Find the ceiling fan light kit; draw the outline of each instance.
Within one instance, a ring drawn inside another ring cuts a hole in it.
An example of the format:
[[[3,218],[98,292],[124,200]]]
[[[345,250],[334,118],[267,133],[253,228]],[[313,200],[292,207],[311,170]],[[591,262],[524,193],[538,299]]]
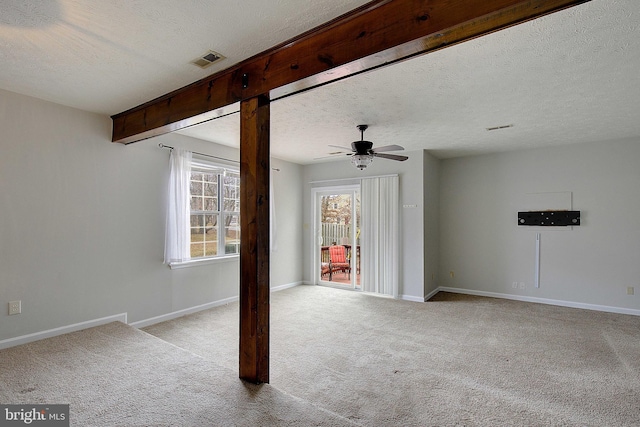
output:
[[[375,157],[371,154],[366,154],[362,155],[360,154],[356,154],[351,156],[351,163],[357,168],[361,170],[365,169],[365,168],[373,162],[373,157]]]

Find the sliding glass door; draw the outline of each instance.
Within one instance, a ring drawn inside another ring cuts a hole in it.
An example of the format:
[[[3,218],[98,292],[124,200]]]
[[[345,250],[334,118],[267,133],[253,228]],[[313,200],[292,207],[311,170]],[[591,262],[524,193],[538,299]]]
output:
[[[314,226],[315,234],[313,255],[314,283],[330,286],[354,289],[360,289],[360,248],[359,244],[360,222],[360,186],[355,186],[314,189]]]

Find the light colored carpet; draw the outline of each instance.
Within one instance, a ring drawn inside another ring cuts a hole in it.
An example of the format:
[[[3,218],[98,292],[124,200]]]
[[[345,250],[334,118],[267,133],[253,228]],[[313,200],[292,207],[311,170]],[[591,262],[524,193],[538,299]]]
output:
[[[315,405],[266,385],[257,386],[246,384],[238,379],[237,370],[228,369],[122,323],[115,322],[110,324],[15,347],[0,351],[0,401],[4,404],[70,404],[70,419],[73,426],[326,426],[348,426],[352,423]]]
[[[629,316],[504,300],[441,293],[427,303],[416,303],[379,298],[358,293],[313,286],[301,286],[271,294],[271,386],[365,426],[640,426],[640,317]],[[145,328],[148,332],[226,367],[236,374],[238,363],[238,305],[231,304]]]
[[[462,295],[440,294],[427,304],[398,301],[321,287],[302,286],[271,294],[271,385],[247,385],[237,379],[238,351],[238,305],[232,304],[145,328],[163,340],[118,322],[0,351],[0,403],[70,403],[72,426],[340,426],[344,425],[385,426],[640,426],[640,318],[636,317]]]

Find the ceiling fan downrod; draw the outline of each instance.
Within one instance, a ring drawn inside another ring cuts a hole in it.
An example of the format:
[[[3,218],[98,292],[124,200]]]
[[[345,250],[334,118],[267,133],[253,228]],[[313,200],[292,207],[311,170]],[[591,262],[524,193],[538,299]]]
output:
[[[357,125],[357,128],[360,130],[361,134],[361,139],[362,141],[364,140],[363,138],[364,132],[367,128],[368,130],[368,125],[364,124],[360,124],[362,125]]]

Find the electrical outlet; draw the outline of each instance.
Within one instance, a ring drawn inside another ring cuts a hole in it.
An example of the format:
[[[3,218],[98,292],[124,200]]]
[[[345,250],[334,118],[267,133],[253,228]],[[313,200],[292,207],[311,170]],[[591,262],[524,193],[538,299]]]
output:
[[[518,287],[518,282],[513,282],[512,284],[512,288],[515,289],[519,288]]]
[[[519,289],[524,290],[525,288],[525,284],[524,282],[520,282],[519,285]]]
[[[454,278],[455,276],[455,275],[454,271],[450,271],[450,278]]]
[[[9,315],[21,314],[21,301],[12,301],[8,303],[9,309]]]
[[[629,286],[628,288],[627,286],[627,295],[634,295],[634,288],[633,286]]]

